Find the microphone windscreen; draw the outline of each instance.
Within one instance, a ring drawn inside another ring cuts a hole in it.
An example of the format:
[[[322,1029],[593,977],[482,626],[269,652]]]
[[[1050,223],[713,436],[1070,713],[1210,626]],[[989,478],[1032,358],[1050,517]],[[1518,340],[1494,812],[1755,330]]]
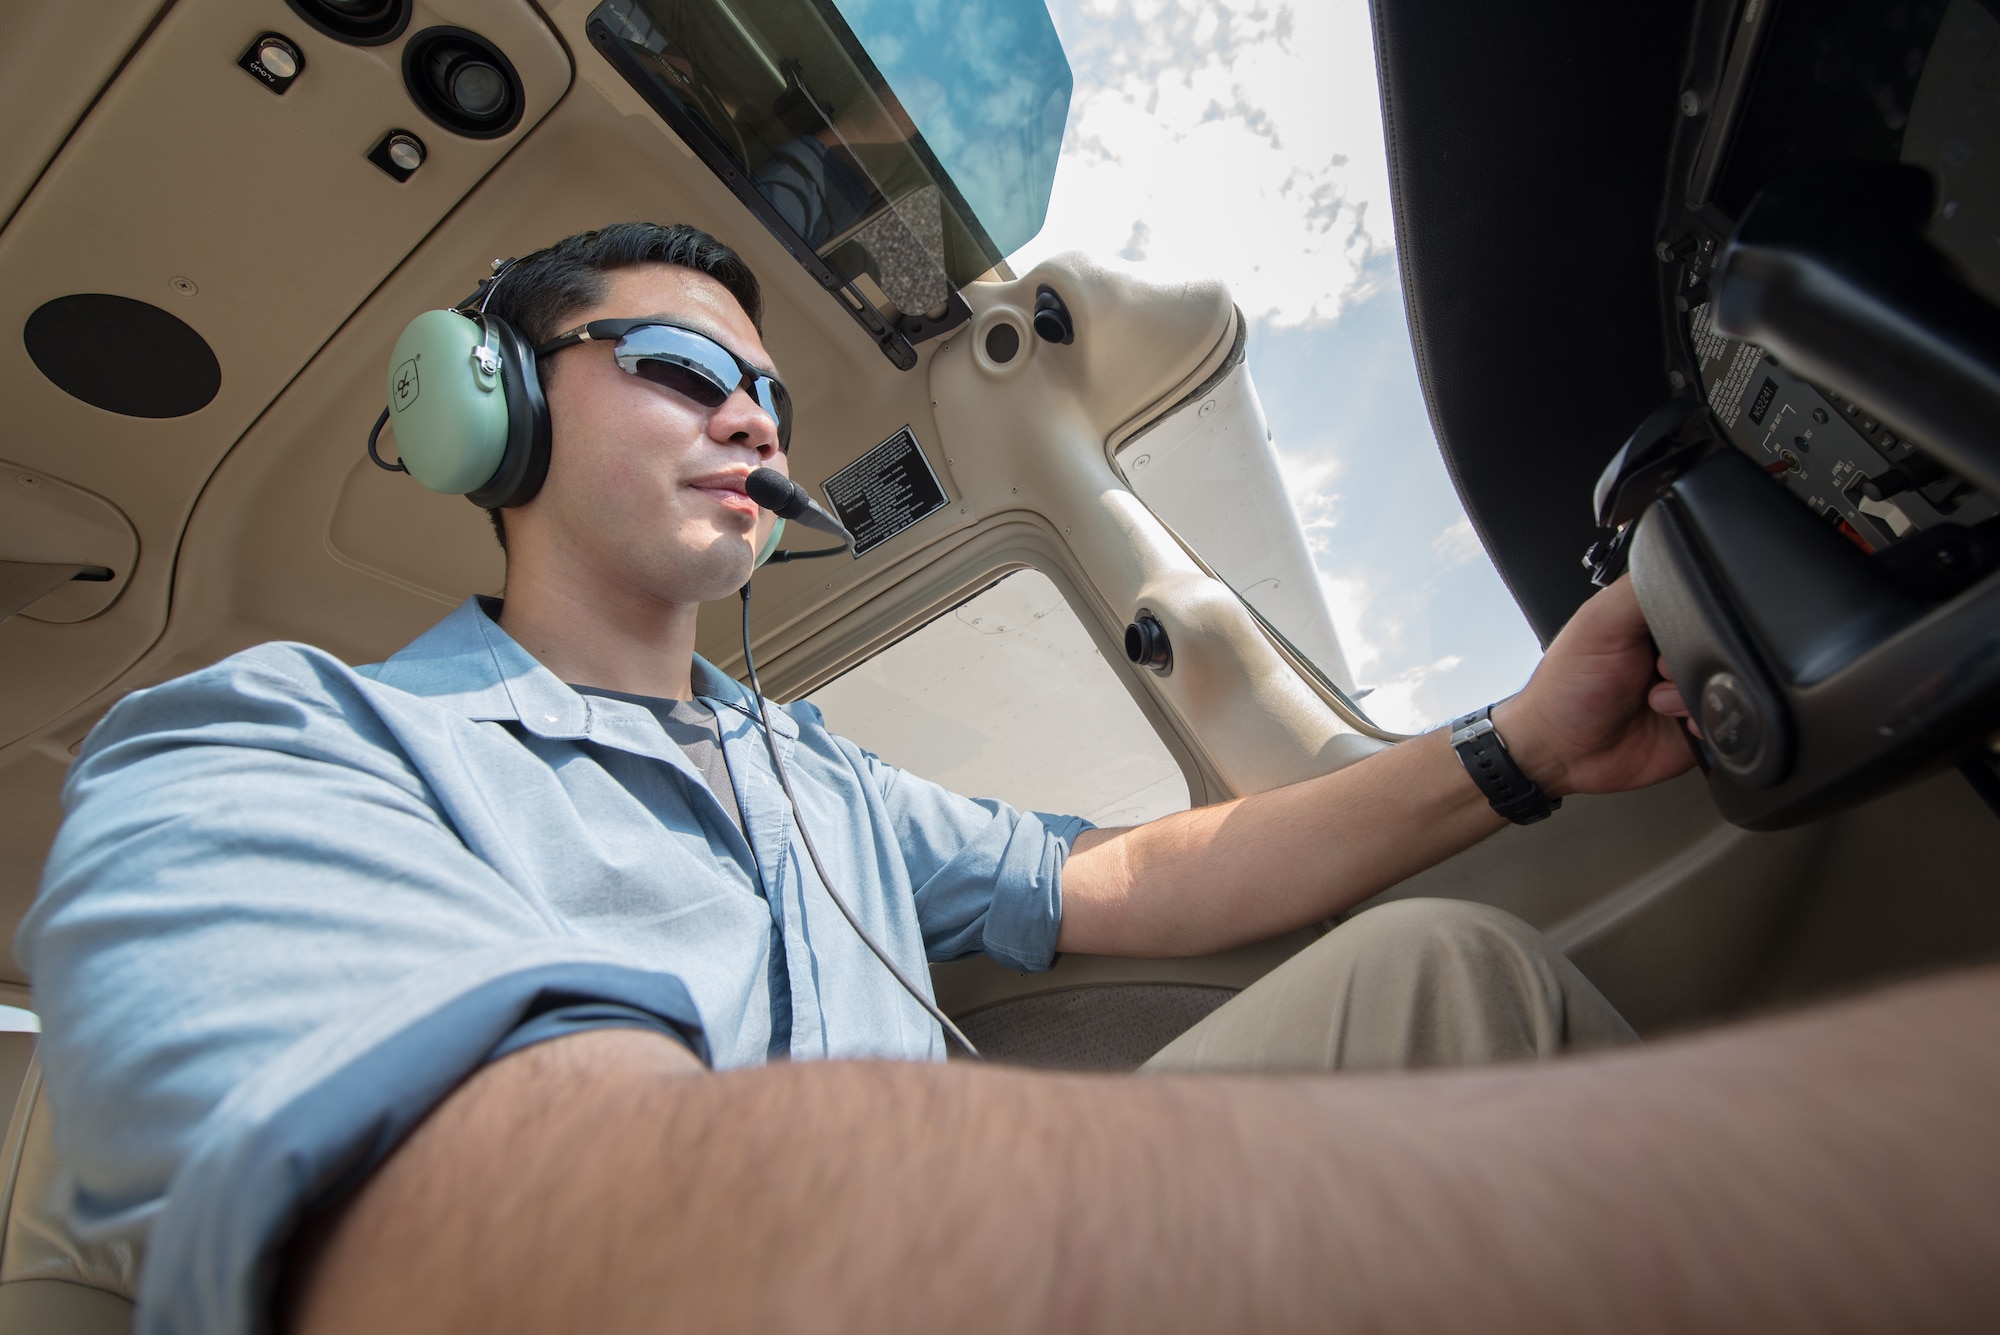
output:
[[[745,478],[745,491],[754,502],[782,518],[835,536],[851,546],[853,539],[837,518],[818,505],[806,490],[778,471],[768,468],[758,468]]]
[[[766,467],[753,470],[745,480],[745,491],[758,505],[787,519],[796,519],[810,502],[809,496],[787,477],[775,470]]]

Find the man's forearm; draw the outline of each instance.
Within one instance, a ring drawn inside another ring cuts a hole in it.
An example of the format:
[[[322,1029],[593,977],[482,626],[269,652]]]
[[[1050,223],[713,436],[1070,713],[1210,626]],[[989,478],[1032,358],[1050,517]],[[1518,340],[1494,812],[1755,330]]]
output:
[[[1234,801],[1184,812],[1134,828],[1089,832],[1078,839],[1063,871],[1063,915],[1057,948],[1071,952],[1158,957],[1209,953],[1269,937],[1333,915],[1479,841],[1504,825],[1465,773],[1444,731],[1419,736],[1329,775]]]
[[[994,1069],[838,1063],[676,1079],[662,1040],[628,1033],[585,1035],[516,1054],[463,1087],[362,1190],[304,1283],[303,1332],[728,1329],[913,1331],[1462,1329],[1547,1330],[1964,1330],[2000,1316],[2000,1160],[1991,1143],[2000,1090],[2000,974],[1986,971],[1764,1026],[1628,1053],[1528,1067],[1437,1074],[1285,1079],[1051,1077]]]

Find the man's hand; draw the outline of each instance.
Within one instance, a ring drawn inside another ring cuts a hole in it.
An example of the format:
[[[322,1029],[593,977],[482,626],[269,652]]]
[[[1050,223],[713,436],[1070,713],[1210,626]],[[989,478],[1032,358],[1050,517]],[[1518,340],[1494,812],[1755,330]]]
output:
[[[1665,675],[1628,577],[1623,577],[1585,603],[1556,637],[1524,690],[1493,709],[1494,726],[1525,773],[1554,798],[1572,793],[1614,793],[1644,787],[1679,774],[1692,766],[1693,756],[1679,722],[1689,712],[1672,680],[1654,681],[1655,674]]]

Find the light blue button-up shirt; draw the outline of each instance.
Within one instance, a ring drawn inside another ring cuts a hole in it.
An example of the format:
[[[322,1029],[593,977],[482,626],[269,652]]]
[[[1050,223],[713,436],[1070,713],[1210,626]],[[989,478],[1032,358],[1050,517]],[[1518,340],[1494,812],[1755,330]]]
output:
[[[271,1256],[304,1208],[362,1177],[422,1115],[527,1022],[581,1001],[655,1016],[718,1069],[764,1062],[772,1040],[773,991],[789,1002],[791,1057],[942,1058],[943,1035],[848,926],[803,855],[747,692],[700,658],[693,690],[717,712],[724,757],[741,801],[742,832],[646,707],[573,691],[506,635],[475,599],[385,663],[356,670],[303,644],[268,644],[122,701],[88,739],[64,788],[68,814],[16,947],[34,982],[58,1151],[74,1172],[73,1222],[85,1236],[145,1239],[141,1330],[232,1333],[262,1327]],[[799,702],[771,713],[800,808],[830,873],[877,941],[916,979],[926,964],[981,952],[1019,970],[1048,968],[1060,920],[1060,866],[1086,823],[959,797],[827,733],[814,706]]]

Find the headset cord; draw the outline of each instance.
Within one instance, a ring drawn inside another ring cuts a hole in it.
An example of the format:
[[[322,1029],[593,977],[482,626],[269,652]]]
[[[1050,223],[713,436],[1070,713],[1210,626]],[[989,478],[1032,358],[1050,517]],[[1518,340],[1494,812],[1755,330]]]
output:
[[[742,603],[742,634],[747,681],[756,702],[769,755],[790,809],[795,827],[824,889],[861,940],[907,992],[975,1062],[984,1060],[972,1042],[925,994],[873,938],[829,877],[804,823],[771,727],[766,701],[759,686],[751,652],[749,612],[750,586],[747,581],[740,591]]]

